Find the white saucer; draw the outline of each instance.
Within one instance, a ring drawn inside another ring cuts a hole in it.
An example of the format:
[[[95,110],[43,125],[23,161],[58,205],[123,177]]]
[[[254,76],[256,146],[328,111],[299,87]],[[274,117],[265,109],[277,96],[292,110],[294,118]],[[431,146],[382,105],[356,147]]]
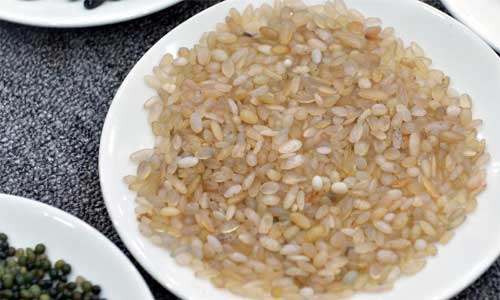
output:
[[[397,281],[393,290],[380,294],[357,294],[351,299],[360,300],[441,300],[450,298],[466,287],[482,274],[495,260],[500,252],[500,225],[498,219],[500,204],[498,197],[500,193],[500,118],[498,118],[500,93],[500,60],[487,44],[469,29],[454,19],[421,1],[409,0],[347,0],[347,6],[361,11],[367,16],[380,17],[386,26],[393,26],[398,36],[408,44],[415,40],[433,61],[433,66],[444,71],[451,79],[452,86],[461,92],[470,94],[474,104],[473,115],[485,121],[480,133],[487,140],[488,150],[492,157],[488,170],[488,189],[479,196],[477,209],[457,231],[455,236],[448,245],[441,247],[437,256],[429,259],[423,271],[412,277],[405,277]],[[214,288],[209,282],[195,277],[192,270],[177,265],[166,250],[154,245],[139,233],[134,210],[136,206],[134,193],[130,192],[123,180],[124,175],[136,174],[136,166],[129,159],[130,154],[140,149],[150,148],[155,144],[143,105],[145,101],[156,93],[144,83],[144,76],[150,73],[166,52],[175,54],[180,47],[190,47],[197,42],[202,33],[214,29],[217,22],[222,22],[232,6],[241,9],[251,2],[256,6],[263,2],[272,3],[272,0],[228,0],[212,7],[193,17],[170,32],[154,45],[142,58],[131,71],[116,94],[107,116],[101,138],[99,161],[101,186],[108,210],[115,227],[128,248],[145,269],[162,284],[182,299],[197,300],[234,300],[239,298],[225,291]],[[325,0],[310,0],[306,3],[323,3]]]
[[[80,275],[102,287],[102,297],[111,300],[154,300],[150,290],[137,270],[123,253],[111,242],[95,229],[82,221],[71,215],[58,209],[39,202],[20,197],[3,194],[0,194],[0,232],[8,234],[10,244],[17,248],[34,247],[38,242],[46,245],[49,257],[54,261],[61,258],[73,266],[72,277],[73,281],[76,275]]]
[[[89,10],[84,8],[83,4],[83,0],[0,0],[0,19],[23,24],[44,27],[85,27],[109,24],[125,21],[143,16],[159,11],[180,1],[181,0],[129,0],[107,1],[102,5],[97,8]]]

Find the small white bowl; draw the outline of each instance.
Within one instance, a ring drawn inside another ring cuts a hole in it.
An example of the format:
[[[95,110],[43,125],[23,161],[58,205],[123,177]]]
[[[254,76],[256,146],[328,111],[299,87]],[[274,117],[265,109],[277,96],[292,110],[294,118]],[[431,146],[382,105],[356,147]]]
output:
[[[76,275],[81,275],[102,287],[102,297],[112,300],[116,299],[131,300],[154,300],[150,290],[137,270],[128,259],[117,247],[94,228],[73,216],[58,209],[39,202],[20,197],[3,194],[0,194],[0,231],[8,234],[10,244],[15,247],[33,247],[38,243],[44,243],[47,248],[49,257],[53,260],[61,258],[73,266],[71,278],[75,279]]]
[[[500,12],[500,2],[496,0],[477,0],[473,1],[467,0],[442,0],[443,3],[454,16],[473,30],[498,51],[500,51],[500,20],[499,16]]]
[[[85,27],[109,24],[125,21],[144,16],[159,11],[176,3],[182,0],[130,0],[108,1],[99,7],[94,9],[85,9],[83,5],[83,0],[0,0],[0,19],[23,24],[44,27],[59,27],[63,28],[72,27]]]
[[[500,204],[497,196],[500,192],[500,144],[498,111],[500,111],[500,61],[494,52],[478,37],[467,28],[447,15],[419,1],[405,0],[347,0],[348,6],[359,10],[367,16],[381,17],[385,26],[394,26],[397,34],[407,43],[415,40],[433,60],[434,67],[444,70],[451,78],[452,84],[458,91],[471,94],[474,105],[474,116],[484,120],[481,136],[487,138],[488,150],[493,156],[488,169],[489,187],[479,197],[477,209],[457,231],[456,235],[448,245],[440,247],[438,257],[430,258],[424,270],[415,276],[403,278],[397,281],[393,290],[380,294],[358,294],[352,299],[417,300],[442,300],[451,297],[466,287],[483,273],[497,257],[500,252],[500,225],[498,219]],[[151,148],[154,140],[143,107],[144,101],[156,93],[144,84],[143,77],[151,72],[166,52],[175,53],[182,46],[190,47],[196,42],[204,31],[213,30],[217,22],[222,22],[232,6],[241,9],[251,2],[256,6],[268,1],[229,0],[212,7],[188,20],[170,32],[152,47],[133,68],[118,91],[108,113],[101,137],[99,164],[101,184],[108,211],[118,232],[130,251],[146,270],[162,284],[183,299],[196,300],[233,300],[238,298],[225,291],[216,289],[206,281],[196,278],[190,269],[177,266],[166,249],[155,246],[138,232],[134,211],[134,194],[128,190],[122,179],[126,175],[135,174],[136,166],[128,160],[130,154],[142,148]],[[306,3],[323,3],[325,0],[311,0]]]

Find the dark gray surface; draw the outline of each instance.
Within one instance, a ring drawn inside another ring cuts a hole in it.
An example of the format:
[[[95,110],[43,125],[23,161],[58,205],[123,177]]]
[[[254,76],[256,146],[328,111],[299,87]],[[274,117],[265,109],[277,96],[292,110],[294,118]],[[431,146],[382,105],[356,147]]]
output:
[[[161,37],[185,19],[219,1],[207,1],[199,0],[183,2],[156,14],[126,23],[95,28],[66,30],[33,28],[0,21],[0,192],[33,198],[60,208],[84,220],[102,232],[130,256],[111,225],[100,191],[98,173],[98,153],[100,133],[110,103],[121,82],[138,59]],[[479,280],[454,300],[487,300],[500,299],[500,264],[498,260]],[[138,266],[152,290],[157,300],[177,299],[157,283]],[[443,8],[439,1],[425,1],[442,10]]]

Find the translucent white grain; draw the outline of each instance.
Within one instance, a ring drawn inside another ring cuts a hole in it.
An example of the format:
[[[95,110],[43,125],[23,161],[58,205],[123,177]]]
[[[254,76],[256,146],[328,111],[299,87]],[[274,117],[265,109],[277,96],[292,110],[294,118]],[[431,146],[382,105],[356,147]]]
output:
[[[391,226],[392,225],[387,224],[386,222],[382,221],[378,220],[380,221],[376,221],[373,223],[375,227],[376,228],[380,231],[386,234],[392,234],[393,230]]]
[[[247,261],[248,259],[249,258],[245,255],[239,252],[234,252],[230,254],[229,257],[232,261],[239,263],[243,263]]]
[[[410,155],[414,156],[418,156],[420,148],[420,137],[419,133],[414,132],[410,134],[409,143],[409,149]]]
[[[327,155],[331,153],[332,151],[332,149],[330,147],[326,146],[316,147],[316,152],[318,152],[320,154]]]
[[[188,60],[186,58],[182,57],[179,57],[175,59],[173,63],[176,66],[184,66],[188,64]]]
[[[202,131],[203,129],[202,119],[200,114],[197,112],[195,112],[191,114],[190,121],[190,125],[192,130],[196,133],[198,133]]]
[[[258,230],[260,234],[268,234],[273,224],[273,217],[271,214],[267,213],[261,218]]]
[[[318,191],[320,191],[322,189],[323,185],[323,181],[321,177],[322,176],[315,175],[312,179],[312,186],[313,190]]]
[[[370,79],[366,78],[360,78],[358,81],[358,86],[363,89],[368,89],[372,87],[372,81],[371,83]]]
[[[316,48],[312,50],[311,54],[311,58],[312,62],[316,64],[320,64],[322,60],[322,53],[320,49]]]
[[[310,287],[304,287],[300,289],[300,295],[306,298],[307,299],[308,299],[314,295],[314,290]]]
[[[292,255],[301,253],[301,249],[302,249],[299,245],[293,244],[287,244],[283,246],[280,251],[280,254],[285,255]]]
[[[363,132],[363,126],[360,124],[356,123],[352,129],[349,136],[349,141],[352,143],[356,143],[361,139]]]
[[[199,160],[197,157],[191,156],[187,156],[189,157],[185,157],[178,160],[177,164],[179,168],[190,168],[195,166],[198,164]]]
[[[336,182],[332,184],[331,189],[332,192],[338,194],[344,194],[348,192],[348,188],[346,184],[343,182]]]
[[[130,158],[133,162],[138,163],[148,159],[154,154],[154,150],[152,149],[145,149],[134,152],[133,154],[131,154]]]
[[[261,185],[260,189],[261,193],[265,194],[266,195],[271,195],[275,194],[280,190],[280,186],[279,183],[272,181],[268,182],[267,182]]]
[[[425,250],[427,246],[427,242],[425,240],[421,239],[417,239],[414,244],[415,250],[420,251],[421,251]]]
[[[233,81],[233,85],[236,86],[242,85],[244,83],[248,80],[248,76],[244,74],[237,76]]]
[[[303,144],[302,141],[294,139],[286,142],[281,145],[280,146],[278,149],[279,152],[283,154],[296,152],[297,151],[301,148]]]
[[[222,252],[223,249],[222,246],[221,242],[216,237],[212,235],[208,235],[207,237],[207,241],[210,246],[214,249],[214,251],[218,252]]]
[[[230,186],[224,193],[224,197],[229,198],[230,198],[241,192],[242,188],[242,186],[240,185],[232,185],[234,186]]]
[[[299,190],[299,187],[295,185],[287,192],[283,202],[283,208],[285,209],[289,209],[294,203]]]
[[[245,178],[242,183],[242,189],[244,190],[248,190],[252,185],[254,181],[256,176],[255,172],[251,172],[253,173],[248,174]]]
[[[281,169],[286,170],[290,170],[301,166],[305,162],[305,158],[303,155],[299,154],[298,154],[284,161],[281,165]]]
[[[395,264],[398,260],[399,259],[397,254],[394,252],[390,250],[379,250],[377,253],[377,260],[382,263],[387,264]]]
[[[451,117],[456,117],[460,114],[461,110],[461,108],[455,105],[451,105],[447,107],[446,110],[447,115]]]
[[[281,247],[280,243],[276,240],[272,238],[265,236],[264,236],[260,238],[260,244],[266,249],[272,252],[276,252],[280,251]]]
[[[279,204],[280,200],[281,200],[279,196],[273,195],[265,195],[260,198],[263,204],[267,205],[268,206],[274,206],[278,204]]]

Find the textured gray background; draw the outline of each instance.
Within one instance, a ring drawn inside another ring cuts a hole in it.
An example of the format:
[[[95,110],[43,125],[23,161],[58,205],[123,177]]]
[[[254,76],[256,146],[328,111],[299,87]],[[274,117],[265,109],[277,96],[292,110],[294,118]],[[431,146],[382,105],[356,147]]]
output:
[[[184,20],[219,1],[196,0],[183,2],[156,14],[126,23],[88,29],[59,30],[28,27],[0,21],[0,192],[33,198],[60,208],[84,220],[102,232],[130,256],[111,225],[100,191],[98,172],[98,151],[100,134],[107,110],[120,83],[139,58],[160,38]],[[476,282],[453,300],[485,300],[500,299],[500,265],[498,261]],[[177,299],[164,289],[136,264],[151,288],[157,300]],[[425,1],[438,8],[443,9],[439,1]]]

